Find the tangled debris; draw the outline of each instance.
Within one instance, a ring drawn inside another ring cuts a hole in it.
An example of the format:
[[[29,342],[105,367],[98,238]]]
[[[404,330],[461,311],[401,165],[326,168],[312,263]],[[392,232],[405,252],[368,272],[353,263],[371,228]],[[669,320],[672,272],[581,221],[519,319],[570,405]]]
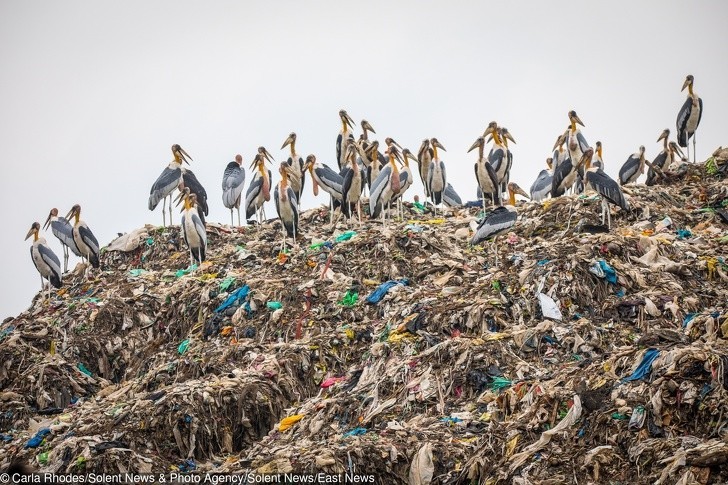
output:
[[[177,229],[147,226],[113,241],[102,254],[105,270],[87,282],[79,269],[47,304],[38,296],[28,311],[0,325],[0,469],[18,460],[46,471],[69,473],[155,472],[161,470],[276,473],[291,472],[375,474],[378,483],[600,483],[719,483],[728,480],[728,296],[728,187],[718,152],[710,164],[689,166],[664,185],[625,188],[632,211],[615,215],[611,233],[599,225],[599,201],[590,195],[520,205],[520,220],[501,248],[501,265],[495,269],[490,248],[469,247],[470,227],[482,209],[453,209],[446,219],[432,219],[418,206],[407,206],[409,219],[384,229],[377,223],[328,223],[327,215],[317,208],[301,215],[304,238],[289,252],[279,253],[280,223],[238,229],[208,223],[209,261],[191,268]]]

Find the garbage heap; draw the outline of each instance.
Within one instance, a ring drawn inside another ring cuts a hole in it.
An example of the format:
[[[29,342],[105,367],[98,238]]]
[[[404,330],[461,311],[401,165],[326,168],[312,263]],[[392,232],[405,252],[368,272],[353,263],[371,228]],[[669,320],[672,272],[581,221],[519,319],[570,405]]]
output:
[[[471,228],[484,213],[480,207],[451,209],[438,220],[424,206],[405,204],[405,221],[329,222],[326,208],[302,213],[298,245],[282,251],[280,222],[237,228],[209,223],[209,261],[192,267],[178,228],[145,227],[120,237],[103,250],[102,269],[85,278],[80,265],[48,303],[38,294],[27,311],[0,326],[0,470],[15,461],[56,473],[182,472],[374,474],[378,483],[722,483],[728,481],[728,186],[723,160],[714,157],[704,164],[684,165],[654,186],[626,186],[631,212],[613,211],[611,231],[600,225],[600,200],[592,194],[518,205],[519,221],[510,233],[483,247],[470,247]],[[494,248],[501,255],[495,268]]]

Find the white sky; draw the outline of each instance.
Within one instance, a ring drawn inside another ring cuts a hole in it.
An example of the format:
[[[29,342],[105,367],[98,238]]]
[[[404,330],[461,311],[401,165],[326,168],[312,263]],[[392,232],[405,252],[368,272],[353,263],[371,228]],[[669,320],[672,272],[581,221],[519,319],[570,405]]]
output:
[[[298,133],[297,151],[334,166],[335,140],[340,128],[338,110],[344,107],[357,122],[364,117],[372,123],[380,140],[389,135],[415,152],[423,138],[436,136],[449,151],[443,154],[449,178],[464,200],[474,199],[473,155],[465,152],[491,119],[508,128],[516,140],[512,178],[527,191],[567,122],[567,111],[574,108],[585,123],[584,134],[591,144],[602,140],[607,171],[614,176],[628,156],[644,143],[650,160],[661,148],[655,141],[663,128],[670,128],[674,140],[676,115],[686,96],[679,91],[688,72],[695,76],[695,88],[706,104],[698,135],[698,159],[705,159],[717,146],[728,144],[725,132],[728,29],[728,1],[641,1],[581,2],[549,1],[495,2],[389,1],[385,2],[305,1],[250,2],[128,1],[120,2],[3,0],[0,5],[0,197],[5,213],[0,249],[5,268],[0,301],[0,318],[25,310],[40,284],[24,236],[33,221],[43,222],[52,206],[64,213],[80,202],[83,218],[105,246],[114,236],[147,223],[161,224],[161,206],[153,214],[147,210],[148,190],[171,158],[170,146],[178,142],[194,159],[191,167],[208,190],[211,221],[229,222],[229,211],[222,206],[220,182],[224,166],[240,152],[247,166],[259,145],[265,145],[280,162],[287,152],[278,149],[291,130]],[[304,206],[329,203],[325,197],[313,199],[309,184]],[[49,233],[45,235],[60,258],[61,244]],[[407,198],[420,191],[419,179]]]

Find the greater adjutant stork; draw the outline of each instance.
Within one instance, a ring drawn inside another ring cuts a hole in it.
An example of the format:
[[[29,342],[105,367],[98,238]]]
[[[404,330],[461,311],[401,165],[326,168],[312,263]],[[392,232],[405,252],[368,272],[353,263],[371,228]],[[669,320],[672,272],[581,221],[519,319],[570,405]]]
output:
[[[265,167],[266,157],[259,152],[255,157],[250,168],[254,170],[251,182],[246,192],[245,204],[246,214],[246,219],[250,219],[254,213],[257,217],[257,221],[260,225],[266,218],[264,209],[264,205],[270,198],[271,171]]]
[[[404,219],[404,211],[402,202],[404,193],[410,188],[414,180],[411,169],[409,165],[409,160],[411,159],[417,162],[416,158],[407,147],[402,150],[402,158],[403,166],[401,167],[399,175],[400,179],[400,189],[393,195],[393,200],[396,200],[397,206],[397,212],[400,219]]]
[[[346,111],[342,109],[339,111],[339,115],[342,125],[342,129],[339,134],[336,141],[336,158],[340,171],[346,163],[346,156],[345,145],[348,138],[353,135],[354,120],[350,117]]]
[[[619,181],[620,185],[624,185],[635,182],[644,171],[645,161],[645,147],[640,145],[638,152],[632,154],[619,170]]]
[[[603,226],[606,213],[608,228],[611,228],[611,217],[608,203],[618,206],[625,211],[629,211],[629,205],[624,197],[619,184],[608,176],[604,170],[600,168],[591,167],[586,170],[585,177],[586,186],[599,193],[602,198],[601,204],[602,210],[601,217]]]
[[[432,138],[430,142],[433,152],[430,164],[428,178],[428,185],[434,208],[434,214],[437,214],[436,210],[438,205],[442,202],[442,194],[447,185],[447,181],[445,165],[438,155],[438,148],[444,151],[447,151],[444,147],[436,138]]]
[[[658,174],[652,167],[656,167],[660,170],[665,170],[669,169],[673,162],[678,160],[676,156],[683,157],[683,153],[677,144],[673,141],[669,141],[670,129],[664,129],[657,141],[663,141],[663,150],[652,160],[652,166],[649,167],[647,172],[646,185],[651,186],[657,182]]]
[[[430,198],[430,190],[428,185],[429,179],[429,169],[432,158],[433,151],[430,145],[429,139],[422,140],[422,142],[417,154],[418,169],[425,195],[425,199]]]
[[[224,206],[230,209],[231,219],[231,227],[234,223],[233,218],[233,209],[237,209],[238,221],[238,225],[241,225],[240,216],[240,209],[241,196],[244,189],[245,175],[245,171],[242,165],[242,155],[237,154],[234,161],[228,163],[223,174],[222,187],[223,193],[222,197]]]
[[[573,165],[578,162],[574,162],[580,160],[584,154],[590,147],[577,125],[585,126],[575,111],[571,110],[568,114],[570,125],[568,131],[567,149]]]
[[[282,249],[285,250],[286,246],[286,237],[292,237],[295,245],[298,231],[299,214],[297,197],[293,189],[288,184],[288,173],[285,161],[278,170],[281,175],[281,179],[274,189],[274,198],[277,212],[283,227],[283,236]]]
[[[552,188],[553,174],[552,176],[553,161],[550,156],[546,161],[548,169],[545,169],[540,172],[530,189],[530,197],[532,201],[540,202],[545,199],[551,194]]]
[[[169,207],[170,224],[172,224],[172,201],[171,194],[177,188],[182,186],[182,162],[189,164],[189,156],[178,144],[174,144],[171,149],[174,157],[173,161],[165,168],[153,185],[151,189],[148,204],[149,211],[154,211],[160,200],[163,201],[163,225],[166,225],[166,219],[165,208],[168,196],[170,200]]]
[[[564,195],[567,190],[571,189],[576,181],[580,168],[583,163],[583,154],[575,161],[570,155],[559,163],[559,165],[555,167],[552,180],[551,198],[555,198]],[[566,135],[564,137],[560,137],[557,143],[561,140],[565,139]],[[587,151],[593,152],[592,148],[587,148]]]
[[[304,167],[305,163],[303,158],[296,152],[295,147],[297,136],[295,132],[291,132],[281,147],[282,149],[290,145],[290,153],[285,166],[288,176],[288,180],[290,184],[290,188],[295,192],[299,210],[300,206],[305,184],[305,172]]]
[[[482,207],[485,208],[485,197],[490,198],[494,206],[500,205],[500,199],[501,189],[496,171],[494,167],[484,156],[484,152],[485,140],[483,136],[479,136],[469,149],[468,153],[477,148],[478,150],[478,158],[474,166],[475,174],[480,192]]]
[[[196,262],[199,264],[206,260],[207,237],[205,226],[199,215],[196,205],[197,202],[195,193],[190,193],[190,189],[186,188],[180,194],[179,201],[184,203],[182,214],[181,227],[184,239],[188,247],[190,254],[190,266]]]
[[[356,207],[359,222],[361,223],[361,205],[360,200],[364,186],[364,182],[361,169],[356,159],[357,149],[357,145],[353,141],[348,143],[346,150],[347,152],[347,164],[340,173],[343,180],[342,191],[342,212],[346,217],[351,218],[352,214],[352,208]]]
[[[395,146],[391,145],[386,151],[389,161],[387,165],[381,170],[377,178],[372,184],[369,202],[370,212],[370,216],[373,220],[381,214],[383,224],[385,223],[386,215],[385,207],[392,199],[395,194],[399,192],[401,185],[401,181],[398,168],[395,160],[400,156]]]
[[[682,147],[687,148],[688,162],[689,160],[689,150],[688,141],[692,136],[693,142],[693,161],[696,161],[696,146],[695,133],[699,125],[702,116],[703,104],[702,100],[693,90],[694,79],[693,75],[688,75],[685,80],[681,90],[683,92],[687,86],[688,90],[688,97],[678,113],[676,122],[678,143]]]
[[[39,237],[40,225],[38,222],[34,222],[26,235],[25,240],[34,235],[33,243],[30,249],[31,256],[34,264],[41,277],[41,293],[45,286],[43,279],[47,279],[56,288],[62,287],[62,276],[59,259],[47,244],[45,238]],[[50,284],[48,290],[48,298],[50,298]]]
[[[312,154],[307,156],[306,163],[304,167],[310,173],[312,181],[312,187],[314,195],[317,196],[320,187],[330,195],[330,222],[333,222],[333,204],[334,200],[343,201],[343,178],[327,165],[316,161],[316,156]]]
[[[81,257],[82,255],[73,238],[73,227],[67,219],[63,217],[58,217],[58,208],[52,208],[43,227],[45,230],[50,226],[53,233],[59,240],[63,246],[64,262],[63,272],[65,273],[68,270],[69,248],[76,256]]]
[[[593,157],[591,163],[590,162],[591,167],[604,169],[604,164],[602,156],[603,156],[603,149],[601,141],[596,141],[596,149]]]
[[[80,204],[75,204],[65,218],[70,221],[74,219],[72,232],[74,241],[81,254],[82,259],[88,260],[94,268],[100,268],[99,253],[100,249],[98,241],[86,223],[80,219],[81,209]]]
[[[515,206],[516,203],[515,196],[517,194],[527,197],[529,196],[515,183],[509,183],[507,187],[508,197],[508,205],[497,207],[485,217],[480,222],[471,241],[471,245],[475,245],[492,238],[495,255],[495,266],[498,267],[498,253],[496,243],[497,236],[514,226],[517,220],[518,216]]]

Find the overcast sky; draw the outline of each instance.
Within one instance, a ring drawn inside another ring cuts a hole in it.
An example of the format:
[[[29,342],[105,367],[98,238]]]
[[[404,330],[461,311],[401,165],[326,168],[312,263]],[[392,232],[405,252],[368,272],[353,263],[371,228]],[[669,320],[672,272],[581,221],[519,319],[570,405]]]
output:
[[[130,1],[118,2],[1,0],[0,5],[0,196],[5,213],[0,249],[6,265],[0,300],[0,318],[25,310],[41,286],[24,237],[33,221],[43,222],[52,206],[65,214],[74,203],[81,203],[83,218],[104,246],[116,235],[148,223],[161,224],[161,206],[153,213],[146,208],[150,187],[171,158],[170,146],[178,142],[194,159],[191,167],[208,190],[211,221],[229,222],[229,211],[222,206],[220,182],[225,165],[239,152],[248,166],[259,144],[267,147],[279,162],[287,153],[278,149],[290,131],[298,132],[297,150],[335,167],[335,142],[340,126],[338,110],[344,107],[355,120],[369,119],[381,141],[388,135],[415,152],[423,138],[436,136],[448,150],[442,154],[450,180],[464,199],[474,199],[473,155],[465,152],[492,119],[507,127],[515,138],[513,179],[527,190],[542,167],[558,134],[566,128],[568,110],[575,109],[585,124],[583,131],[590,144],[602,140],[607,171],[615,177],[620,165],[643,143],[651,160],[661,147],[655,141],[664,128],[670,128],[674,140],[676,115],[686,96],[679,91],[687,74],[695,75],[695,90],[704,100],[705,110],[698,133],[698,159],[705,159],[718,145],[726,145],[728,13],[728,2],[640,1],[581,2],[547,1],[498,2],[386,1],[305,1],[248,2]],[[314,199],[308,183],[304,206],[329,203],[323,196]],[[61,245],[49,232],[46,237],[60,258]],[[422,190],[418,180],[406,199]]]

